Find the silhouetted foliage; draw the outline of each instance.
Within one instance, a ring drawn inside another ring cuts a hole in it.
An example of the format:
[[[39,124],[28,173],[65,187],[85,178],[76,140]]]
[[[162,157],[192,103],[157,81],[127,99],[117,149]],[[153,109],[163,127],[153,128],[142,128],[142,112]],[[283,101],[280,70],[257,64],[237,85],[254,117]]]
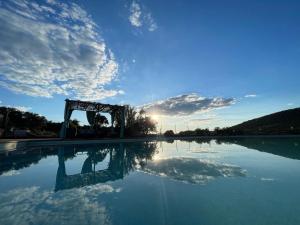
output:
[[[28,129],[41,129],[45,128],[47,122],[46,118],[35,113],[27,112],[23,112],[14,108],[0,107],[0,114],[4,115],[4,119],[5,118],[3,122],[8,121],[7,125],[11,128]],[[4,127],[4,124],[1,124],[2,127]],[[8,119],[5,117],[8,116]]]
[[[202,129],[198,128],[194,130],[195,134],[195,135],[200,136],[209,136],[210,134],[210,132],[208,128],[204,129]]]
[[[174,134],[173,130],[167,130],[166,132],[165,130],[164,136],[169,137],[175,136],[175,132]]]
[[[185,131],[182,131],[178,133],[178,136],[184,136],[182,137],[189,136],[200,136],[196,133],[196,129],[195,131],[189,130]],[[198,131],[199,134],[199,130],[200,130],[199,128],[197,129]]]
[[[225,136],[248,135],[300,134],[300,108],[297,108],[272,114],[245,122],[231,127],[227,127],[223,128],[217,127],[212,131],[198,128],[194,130],[181,131],[177,135],[171,130],[165,131],[164,136],[174,136],[178,137],[193,136]],[[0,107],[0,136],[6,127],[6,137],[13,137],[13,131],[18,129],[23,130],[28,130],[31,137],[58,137],[61,126],[62,123],[49,121],[43,116],[30,112],[23,112],[14,108]],[[125,119],[125,135],[129,137],[132,136],[144,136],[156,132],[156,123],[142,110],[138,111],[133,107],[128,106],[126,110]],[[70,125],[68,129],[68,133],[69,137],[107,137],[111,136],[111,129],[105,126],[108,122],[107,118],[101,114],[97,114],[95,119],[96,125],[93,130],[90,126],[80,126],[79,121],[75,119],[70,121]],[[120,131],[121,119],[120,121],[121,116],[118,112],[114,114],[114,125],[116,134]]]
[[[275,113],[258,118],[244,122],[240,124],[230,127],[221,128],[217,126],[212,132],[207,129],[203,130],[199,128],[193,131],[187,130],[189,131],[183,131],[179,132],[177,136],[226,136],[249,135],[270,135],[293,134],[300,134],[300,108],[296,108]]]
[[[62,122],[57,122],[47,121],[46,125],[45,130],[52,132],[56,134],[58,134],[61,128],[62,124]]]
[[[152,117],[147,116],[144,110],[140,110],[138,113],[134,108],[135,107],[128,107],[126,111],[125,119],[126,123],[125,130],[125,135],[128,136],[144,136],[156,131],[156,123],[150,118]]]
[[[287,110],[268,115],[258,118],[241,123],[230,128],[232,130],[237,131],[241,131],[245,134],[251,135],[254,134],[300,134],[300,108],[293,109]]]
[[[17,129],[28,130],[31,132],[31,136],[54,136],[58,134],[61,125],[60,124],[62,123],[53,123],[52,121],[48,121],[45,117],[31,112],[24,112],[14,108],[4,107],[0,107],[0,113],[2,116],[2,120],[0,124],[0,127],[5,128],[7,132],[7,136],[11,136],[13,131],[13,130]],[[48,132],[45,131],[50,131]]]
[[[108,123],[108,119],[104,116],[99,113],[97,113],[95,117],[95,126],[98,127],[102,127],[103,125],[107,125]]]
[[[67,136],[70,137],[76,137],[78,135],[78,131],[80,127],[79,121],[76,119],[72,120],[70,120],[69,123],[69,128],[67,130]]]

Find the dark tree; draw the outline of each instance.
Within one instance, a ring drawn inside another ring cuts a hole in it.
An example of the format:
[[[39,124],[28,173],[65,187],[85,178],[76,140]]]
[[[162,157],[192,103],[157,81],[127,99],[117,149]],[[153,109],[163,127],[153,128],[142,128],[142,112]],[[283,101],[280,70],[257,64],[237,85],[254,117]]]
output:
[[[108,123],[108,122],[107,118],[99,113],[97,113],[95,117],[95,125],[98,127],[102,127],[103,125],[107,125]]]
[[[174,130],[167,130],[166,132],[165,130],[164,136],[169,137],[171,137],[175,135],[173,131]]]

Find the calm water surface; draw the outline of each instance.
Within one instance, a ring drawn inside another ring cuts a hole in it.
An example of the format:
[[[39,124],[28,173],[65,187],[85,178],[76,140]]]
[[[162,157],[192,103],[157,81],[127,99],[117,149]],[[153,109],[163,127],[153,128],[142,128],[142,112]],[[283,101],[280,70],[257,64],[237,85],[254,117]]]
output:
[[[300,138],[236,138],[232,139],[155,142],[143,142],[112,144],[37,147],[0,156],[0,225],[80,224],[86,224],[171,225],[219,225],[232,225],[237,224],[250,225],[287,225],[300,225]]]

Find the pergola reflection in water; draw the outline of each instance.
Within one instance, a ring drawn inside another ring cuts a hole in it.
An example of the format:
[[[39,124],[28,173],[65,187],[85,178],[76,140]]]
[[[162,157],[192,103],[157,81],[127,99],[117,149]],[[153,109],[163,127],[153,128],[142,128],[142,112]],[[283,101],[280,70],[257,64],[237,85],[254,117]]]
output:
[[[154,175],[167,177],[177,181],[198,184],[205,184],[209,181],[219,177],[242,177],[246,175],[244,170],[238,166],[223,164],[219,162],[208,162],[200,158],[194,158],[174,157],[159,159],[158,160],[154,157],[159,150],[159,142],[151,141],[146,142],[116,143],[75,145],[35,147],[29,148],[24,150],[20,149],[0,155],[0,175],[4,175],[10,173],[16,173],[20,170],[38,163],[42,159],[51,156],[56,156],[58,159],[58,163],[56,176],[55,191],[75,188],[122,179],[132,171],[137,170]],[[293,159],[300,160],[299,151],[300,146],[297,139],[293,138],[275,139],[270,138],[266,139],[258,138],[231,138],[216,140],[215,144],[234,144]],[[80,173],[72,175],[68,175],[66,171],[66,161],[71,160],[82,153],[85,158],[79,166]],[[210,143],[210,140],[195,139],[189,141],[200,145],[203,143]],[[104,163],[108,168],[98,170],[97,168],[103,168]]]
[[[60,147],[58,151],[58,167],[56,179],[55,191],[74,188],[77,188],[89,185],[122,179],[131,171],[138,167],[145,165],[147,160],[151,160],[156,148],[156,143],[152,142],[142,142],[132,145],[126,145],[126,148],[123,143],[115,144],[109,144],[98,146],[98,150],[96,146],[88,146],[85,148],[80,147],[81,151],[85,151],[87,156],[82,165],[81,173],[72,175],[67,175],[65,163],[66,159],[65,151],[64,147]],[[108,166],[106,169],[98,170],[95,169],[97,164],[103,162],[108,156],[109,158]],[[139,151],[135,151],[135,149],[140,149]]]
[[[58,167],[56,179],[55,191],[66,189],[83,187],[84,186],[91,185],[99,183],[104,183],[108,181],[113,181],[118,179],[122,179],[129,171],[127,170],[131,168],[125,165],[126,162],[124,158],[125,154],[124,145],[120,143],[118,150],[115,150],[115,148],[106,148],[100,151],[91,150],[87,152],[88,157],[85,160],[82,166],[81,174],[69,175],[66,174],[65,159],[64,150],[65,149],[61,148],[58,153]],[[95,165],[100,162],[101,162],[105,159],[108,154],[109,158],[108,168],[103,170],[95,171]]]

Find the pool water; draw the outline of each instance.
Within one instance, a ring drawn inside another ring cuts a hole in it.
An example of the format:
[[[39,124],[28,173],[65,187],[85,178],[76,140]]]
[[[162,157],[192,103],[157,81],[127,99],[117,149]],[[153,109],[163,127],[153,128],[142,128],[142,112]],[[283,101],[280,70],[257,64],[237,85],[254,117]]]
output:
[[[219,225],[232,225],[237,224],[250,225],[300,225],[300,138],[226,138],[215,140],[200,139],[190,140],[179,140],[158,142],[154,141],[125,143],[36,147],[0,155],[0,225],[15,225],[83,224],[174,225]]]

